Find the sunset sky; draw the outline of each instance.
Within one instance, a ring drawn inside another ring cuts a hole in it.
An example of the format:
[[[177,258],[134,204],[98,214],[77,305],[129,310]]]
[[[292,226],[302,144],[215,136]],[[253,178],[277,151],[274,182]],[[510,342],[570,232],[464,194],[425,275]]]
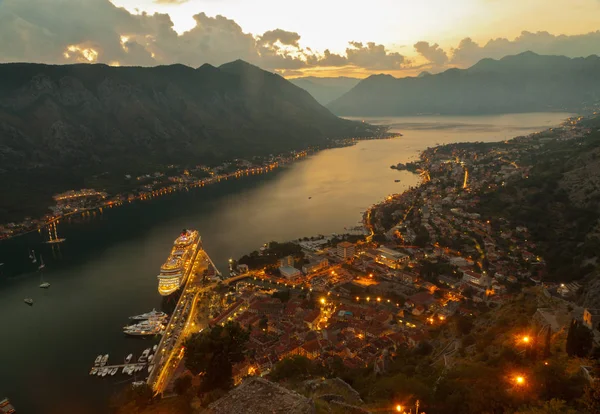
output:
[[[574,57],[600,53],[600,0],[372,0],[368,1],[312,0],[289,2],[265,0],[0,0],[0,45],[0,62],[23,61],[54,63],[101,62],[116,65],[150,65],[177,63],[198,66],[207,62],[216,65],[240,58],[289,77],[311,74],[321,76],[345,75],[363,77],[375,73],[388,73],[398,76],[413,76],[424,70],[436,72],[452,67],[466,67],[485,57],[496,58],[529,50],[543,54],[563,54]]]

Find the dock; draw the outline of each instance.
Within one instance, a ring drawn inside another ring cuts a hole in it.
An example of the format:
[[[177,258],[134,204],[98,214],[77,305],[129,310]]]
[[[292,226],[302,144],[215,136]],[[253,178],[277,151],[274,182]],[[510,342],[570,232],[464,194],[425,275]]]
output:
[[[148,377],[147,384],[153,389],[155,394],[160,394],[168,385],[174,370],[180,363],[184,355],[182,346],[183,341],[194,329],[189,325],[195,314],[195,308],[201,292],[213,288],[217,283],[203,285],[200,275],[204,268],[213,267],[217,275],[221,274],[203,248],[197,251],[189,270],[185,284],[182,288],[182,293],[162,337],[154,360],[156,365]]]
[[[14,407],[10,402],[8,398],[3,398],[5,399],[0,400],[0,414],[11,414],[16,413],[16,409]]]

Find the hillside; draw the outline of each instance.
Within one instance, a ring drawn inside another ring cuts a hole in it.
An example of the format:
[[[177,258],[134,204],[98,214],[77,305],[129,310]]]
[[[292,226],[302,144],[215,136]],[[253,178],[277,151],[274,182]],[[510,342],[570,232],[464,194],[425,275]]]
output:
[[[542,56],[528,51],[519,55],[507,56],[499,60],[484,59],[468,69],[451,69],[435,75],[402,78],[398,79],[388,75],[374,75],[362,81],[350,91],[328,105],[332,112],[346,116],[391,116],[425,114],[478,114],[547,111],[577,111],[588,104],[600,101],[600,58],[594,55],[584,58],[569,58],[562,56]]]
[[[310,93],[317,101],[323,105],[326,105],[340,97],[349,91],[359,83],[361,79],[346,77],[331,77],[327,78],[309,77],[305,77],[301,78],[291,79],[290,82],[302,88]]]
[[[147,68],[98,65],[73,65],[57,66],[34,64],[0,64],[0,191],[12,197],[1,197],[0,214],[18,210],[26,202],[47,200],[51,193],[83,186],[86,178],[101,173],[131,174],[149,172],[158,166],[170,164],[191,165],[221,161],[231,158],[277,153],[327,143],[328,138],[373,135],[379,128],[338,118],[322,106],[305,91],[278,76],[239,60],[217,68],[207,64],[195,69],[181,65]]]

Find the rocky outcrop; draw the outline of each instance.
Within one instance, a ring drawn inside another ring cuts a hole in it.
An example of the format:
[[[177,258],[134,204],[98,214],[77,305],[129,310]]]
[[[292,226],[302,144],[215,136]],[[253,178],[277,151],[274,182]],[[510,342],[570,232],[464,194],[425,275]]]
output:
[[[225,396],[209,405],[209,407],[200,412],[204,414],[231,414],[235,413],[254,414],[262,414],[266,413],[273,414],[312,414],[316,413],[313,401],[293,391],[287,389],[279,385],[261,378],[250,378],[245,381],[239,386],[232,390]]]

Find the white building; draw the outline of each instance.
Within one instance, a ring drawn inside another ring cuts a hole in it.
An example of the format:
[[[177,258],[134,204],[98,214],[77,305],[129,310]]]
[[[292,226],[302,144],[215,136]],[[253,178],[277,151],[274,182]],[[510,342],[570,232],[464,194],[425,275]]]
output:
[[[278,268],[281,274],[281,275],[288,279],[293,279],[301,275],[302,273],[301,271],[293,267],[289,266],[282,266]]]
[[[388,267],[393,269],[397,269],[401,267],[409,261],[409,256],[401,252],[384,247],[380,247],[377,251],[377,255],[375,261]]]

